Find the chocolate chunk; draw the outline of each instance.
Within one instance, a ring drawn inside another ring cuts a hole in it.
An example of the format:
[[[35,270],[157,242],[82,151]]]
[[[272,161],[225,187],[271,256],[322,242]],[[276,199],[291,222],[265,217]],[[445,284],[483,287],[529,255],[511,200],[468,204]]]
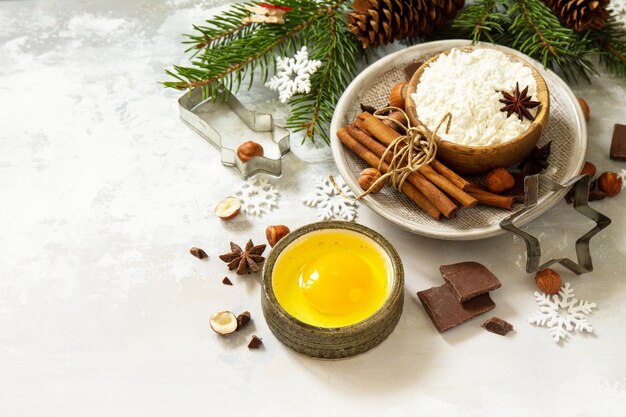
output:
[[[255,335],[253,335],[250,342],[249,341],[248,348],[251,349],[258,349],[261,345],[263,340]]]
[[[476,297],[464,303],[459,303],[448,286],[445,284],[439,287],[434,287],[417,293],[418,296],[431,320],[439,332],[443,332],[487,311],[492,310],[495,306],[488,293]]]
[[[626,125],[619,124],[615,124],[612,139],[610,150],[610,158],[614,160],[626,160]]]
[[[190,253],[195,257],[199,259],[203,259],[208,258],[208,256],[204,250],[200,248],[194,247],[193,246],[190,250]]]
[[[440,271],[458,302],[463,303],[475,297],[493,290],[500,288],[501,284],[497,277],[482,264],[475,262],[462,262],[460,263],[440,266]]]
[[[497,317],[492,317],[485,322],[482,326],[488,331],[503,336],[507,334],[513,330],[513,326],[506,321]]]
[[[224,277],[222,281],[223,284],[232,286],[233,284],[229,278],[228,277]]]
[[[423,61],[416,61],[411,63],[404,67],[404,71],[407,82],[408,80],[409,82],[415,73],[424,63]]]
[[[237,316],[237,326],[236,331],[238,331],[242,329],[251,319],[251,315],[248,311],[244,311],[244,312]]]

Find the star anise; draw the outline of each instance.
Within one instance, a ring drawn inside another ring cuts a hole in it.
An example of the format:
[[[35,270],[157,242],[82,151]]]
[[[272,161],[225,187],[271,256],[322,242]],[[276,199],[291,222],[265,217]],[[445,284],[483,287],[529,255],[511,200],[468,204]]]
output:
[[[507,113],[507,118],[516,113],[521,121],[525,117],[531,121],[535,120],[534,116],[530,113],[529,109],[537,107],[542,103],[535,101],[531,101],[532,96],[527,96],[528,86],[520,92],[519,87],[519,83],[516,83],[515,92],[511,94],[505,91],[500,91],[504,98],[499,100],[502,103],[506,105],[499,110]]]
[[[238,275],[249,274],[260,271],[260,264],[262,264],[265,258],[261,256],[267,246],[264,244],[254,246],[252,240],[249,240],[246,245],[244,250],[238,245],[232,242],[230,244],[231,252],[219,256],[220,259],[228,264],[229,271],[236,268],[236,272]]]

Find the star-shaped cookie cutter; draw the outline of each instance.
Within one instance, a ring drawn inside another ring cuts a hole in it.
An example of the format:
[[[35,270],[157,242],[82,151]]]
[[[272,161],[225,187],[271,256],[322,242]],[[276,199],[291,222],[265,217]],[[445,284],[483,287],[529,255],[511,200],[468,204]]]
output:
[[[202,88],[196,88],[179,98],[180,116],[183,122],[214,146],[220,150],[222,165],[236,167],[243,177],[247,178],[259,172],[264,172],[276,176],[280,176],[282,172],[282,158],[290,149],[289,131],[282,127],[275,125],[271,114],[255,112],[246,108],[232,93],[228,95],[225,103],[252,132],[271,132],[272,140],[278,147],[280,154],[279,159],[274,159],[263,156],[257,156],[244,163],[236,156],[236,148],[239,144],[232,141],[231,137],[240,136],[241,132],[230,131],[227,129],[236,129],[236,126],[217,126],[217,124],[211,124],[210,118],[206,116],[206,112],[198,111],[201,105],[212,106],[211,102],[202,95]]]
[[[576,176],[564,184],[560,184],[540,174],[526,177],[524,183],[526,204],[525,208],[500,221],[500,227],[521,237],[526,242],[527,256],[526,271],[530,273],[545,269],[554,264],[559,263],[576,274],[584,274],[592,271],[593,267],[589,243],[591,238],[609,225],[611,221],[608,217],[591,208],[588,204],[589,187],[590,177],[586,175]],[[515,220],[527,214],[535,208],[538,202],[540,184],[552,192],[570,188],[572,186],[576,187],[573,206],[577,211],[595,222],[596,226],[577,240],[575,245],[578,263],[568,258],[551,259],[540,266],[541,252],[539,240],[535,237],[514,225]]]

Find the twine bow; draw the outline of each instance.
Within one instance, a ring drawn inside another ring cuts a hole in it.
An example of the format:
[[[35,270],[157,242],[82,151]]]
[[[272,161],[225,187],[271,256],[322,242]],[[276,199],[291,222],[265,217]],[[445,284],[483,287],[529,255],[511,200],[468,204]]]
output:
[[[400,135],[389,144],[381,157],[377,168],[380,172],[389,154],[393,156],[388,165],[388,170],[362,193],[354,198],[342,192],[331,175],[329,179],[338,193],[347,198],[354,200],[358,200],[366,196],[380,184],[388,180],[393,187],[400,190],[409,176],[434,160],[437,150],[437,145],[435,139],[437,133],[443,124],[447,121],[445,133],[449,132],[452,115],[449,111],[444,115],[432,133],[424,125],[412,126],[407,114],[400,108],[392,106],[379,109],[373,115],[381,120],[390,120],[402,129],[404,133]],[[407,122],[406,126],[402,123],[384,114],[391,111],[399,111]]]

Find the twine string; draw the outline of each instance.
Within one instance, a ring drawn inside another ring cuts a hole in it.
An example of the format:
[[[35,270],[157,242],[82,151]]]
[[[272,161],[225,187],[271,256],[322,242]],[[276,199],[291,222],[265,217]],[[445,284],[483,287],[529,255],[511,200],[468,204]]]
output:
[[[382,183],[389,181],[390,185],[400,191],[409,176],[434,160],[437,152],[437,145],[435,139],[437,133],[445,122],[445,132],[448,133],[452,117],[450,112],[446,112],[432,133],[424,125],[412,126],[407,114],[401,109],[393,106],[389,106],[375,111],[374,116],[381,120],[390,120],[404,131],[388,145],[380,159],[377,169],[382,173],[382,168],[390,154],[392,154],[387,173],[383,174],[362,193],[355,197],[345,194],[336,183],[333,176],[329,176],[329,180],[337,192],[344,197],[353,200],[358,200],[368,195]],[[407,123],[407,125],[384,114],[392,111],[400,111]]]

